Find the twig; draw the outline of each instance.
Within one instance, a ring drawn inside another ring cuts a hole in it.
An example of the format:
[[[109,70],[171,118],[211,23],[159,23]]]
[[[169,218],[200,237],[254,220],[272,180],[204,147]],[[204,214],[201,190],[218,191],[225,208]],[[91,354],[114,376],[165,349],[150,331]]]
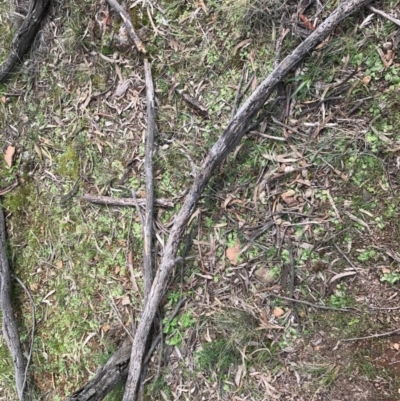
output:
[[[336,243],[334,245],[338,251],[345,259],[353,269],[356,269],[356,267],[347,256],[338,246]]]
[[[144,218],[137,199],[135,190],[133,188],[131,189],[132,197],[133,201],[137,211],[138,216],[140,220],[143,229],[145,224]]]
[[[31,399],[26,387],[26,373],[27,365],[23,355],[22,348],[14,315],[11,300],[11,278],[6,246],[6,230],[4,214],[2,209],[0,206],[0,304],[2,315],[2,333],[5,339],[8,348],[11,354],[14,365],[16,385],[19,400],[23,401]]]
[[[242,105],[221,136],[209,151],[203,162],[198,174],[178,213],[175,217],[168,241],[164,249],[160,265],[154,280],[153,285],[139,322],[132,347],[128,378],[126,383],[123,401],[136,401],[137,390],[141,375],[142,363],[146,350],[146,343],[157,311],[158,305],[166,289],[169,275],[173,267],[181,240],[187,224],[205,187],[215,170],[225,159],[230,152],[236,148],[246,131],[252,119],[264,104],[273,91],[276,85],[303,59],[320,43],[324,40],[341,21],[361,7],[367,4],[369,0],[348,0],[341,3],[339,7],[323,22],[295,49],[288,55],[258,87]]]
[[[253,74],[248,81],[242,92],[240,94],[238,98],[238,102],[240,102],[243,97],[246,93],[250,87],[256,75],[256,74],[253,73]]]
[[[355,308],[340,308],[330,307],[323,305],[314,304],[310,302],[305,301],[278,295],[270,292],[268,292],[268,295],[271,296],[281,299],[297,303],[306,305],[312,307],[324,310],[330,310],[340,312],[348,312],[353,311],[359,313],[361,311]]]
[[[241,75],[237,89],[235,98],[233,106],[232,105],[231,118],[233,118],[234,117],[237,111],[238,106],[239,102],[240,93],[242,85],[242,84],[246,70],[245,66],[243,66]]]
[[[108,300],[109,303],[111,307],[116,315],[117,318],[124,330],[127,334],[130,339],[133,340],[133,336],[125,326],[122,320],[122,318],[113,299],[113,297],[109,288],[107,287],[110,297]]]
[[[123,7],[115,0],[107,0],[110,5],[115,11],[119,13],[125,25],[128,34],[130,38],[131,38],[135,45],[138,50],[143,53],[147,53],[144,45],[139,37],[136,33],[133,26],[131,19],[129,15]]]
[[[105,205],[112,206],[136,206],[134,199],[130,198],[117,198],[105,196],[100,196],[88,194],[83,194],[82,200],[86,201],[90,203]],[[157,206],[166,208],[175,206],[171,200],[167,199],[155,199],[154,204]],[[139,206],[144,206],[146,201],[145,199],[140,199],[141,198],[137,199]]]
[[[343,339],[340,341],[355,341],[367,339],[383,337],[392,335],[398,333],[400,330],[400,328],[399,328],[392,331],[378,334],[371,335],[369,336],[352,338],[348,339]]]
[[[294,291],[295,273],[295,258],[294,260],[292,241],[291,242],[290,234],[287,234],[288,246],[290,265],[290,275],[289,292],[289,296],[292,300],[293,298]],[[298,324],[300,325],[300,319],[296,310],[294,307],[293,301],[292,303],[293,311]]]
[[[389,20],[395,24],[399,26],[400,26],[400,20],[393,17],[382,11],[375,8],[371,6],[367,7],[374,13],[383,17]]]
[[[145,304],[146,304],[151,288],[153,280],[152,240],[154,216],[154,188],[153,161],[154,137],[156,128],[155,123],[155,98],[153,81],[151,71],[151,66],[147,59],[144,60],[144,65],[146,84],[147,114],[147,131],[145,155],[145,170],[146,192],[146,212],[144,226],[144,258],[143,263],[145,295],[144,300]]]
[[[0,189],[0,196],[6,194],[12,190],[17,186],[19,185],[18,180],[15,180],[13,183],[5,187],[1,188]]]

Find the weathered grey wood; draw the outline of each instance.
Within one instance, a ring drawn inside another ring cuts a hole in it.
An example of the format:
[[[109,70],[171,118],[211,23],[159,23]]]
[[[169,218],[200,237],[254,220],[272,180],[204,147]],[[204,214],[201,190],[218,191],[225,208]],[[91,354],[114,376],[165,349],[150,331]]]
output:
[[[147,53],[145,47],[143,43],[135,31],[130,17],[125,8],[118,3],[117,0],[107,0],[110,5],[115,11],[119,13],[125,25],[125,27],[129,36],[134,43],[137,49],[138,50],[143,53]]]
[[[6,80],[16,64],[20,62],[29,49],[33,42],[42,21],[45,15],[45,13],[50,2],[50,0],[30,0],[30,7],[27,15],[25,18],[12,42],[10,52],[7,58],[0,67],[0,83]]]
[[[165,292],[168,276],[175,262],[178,247],[183,236],[185,228],[206,185],[215,169],[238,144],[243,136],[252,119],[260,109],[268,98],[277,84],[303,59],[322,41],[327,37],[340,22],[362,6],[367,4],[370,0],[345,0],[340,5],[321,25],[282,61],[251,95],[240,108],[222,135],[209,151],[181,208],[175,219],[162,257],[160,266],[154,280],[153,285],[134,338],[131,355],[129,371],[123,401],[132,401],[136,399],[138,385],[140,378],[147,338],[160,301]]]
[[[123,344],[112,356],[104,366],[100,368],[94,377],[80,389],[69,396],[66,401],[102,401],[105,396],[120,382],[126,378],[127,374],[131,349],[131,345],[129,342]]]
[[[155,95],[150,63],[145,58],[144,65],[146,87],[147,109],[147,130],[145,156],[145,171],[146,193],[146,207],[144,223],[144,258],[143,263],[144,285],[144,299],[146,304],[150,292],[153,280],[153,267],[152,244],[154,213],[154,186],[153,163],[154,139],[156,127],[155,122]]]
[[[11,354],[14,365],[15,374],[15,378],[18,396],[21,401],[27,401],[31,399],[27,386],[26,377],[26,362],[23,355],[16,322],[14,317],[11,300],[11,277],[9,264],[7,256],[6,239],[6,230],[4,214],[2,209],[0,206],[0,306],[2,314],[2,333],[5,339],[8,348]]]

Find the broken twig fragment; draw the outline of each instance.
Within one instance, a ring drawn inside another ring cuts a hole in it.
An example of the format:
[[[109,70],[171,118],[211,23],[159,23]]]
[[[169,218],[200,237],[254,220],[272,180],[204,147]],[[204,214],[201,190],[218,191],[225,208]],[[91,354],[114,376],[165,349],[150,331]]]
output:
[[[136,206],[133,198],[117,198],[105,196],[101,196],[86,194],[81,199],[90,203],[105,205],[112,206]],[[166,199],[155,199],[154,204],[157,206],[166,208],[175,206],[173,201]],[[144,206],[146,201],[145,199],[137,199],[137,201],[140,206]]]
[[[207,108],[202,105],[199,101],[190,95],[185,91],[177,88],[175,88],[175,90],[189,106],[190,107],[201,116],[206,118],[207,116],[208,118],[208,112]]]
[[[131,39],[134,43],[138,51],[143,52],[141,53],[146,53],[146,49],[143,43],[135,31],[131,19],[129,15],[123,7],[115,0],[107,0],[109,4],[115,11],[119,13],[125,25],[128,34]]]

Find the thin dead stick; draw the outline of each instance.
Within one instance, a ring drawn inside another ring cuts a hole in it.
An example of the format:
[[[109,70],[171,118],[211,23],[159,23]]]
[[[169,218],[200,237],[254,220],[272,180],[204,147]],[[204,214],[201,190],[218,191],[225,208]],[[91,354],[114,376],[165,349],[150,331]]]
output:
[[[309,302],[288,297],[282,296],[269,292],[268,291],[268,295],[274,297],[292,302],[306,305],[312,307],[324,310],[328,310],[340,312],[350,312],[352,311],[360,313],[361,311],[355,308],[341,308],[329,307],[324,305],[320,305]]]
[[[238,102],[240,102],[243,97],[247,92],[251,85],[253,81],[256,76],[257,75],[253,73],[253,74],[248,81],[242,92],[240,94],[238,98]]]
[[[355,341],[367,339],[377,338],[389,336],[398,333],[400,330],[400,328],[388,332],[375,334],[373,335],[362,337],[351,338],[349,339],[343,339],[339,341],[347,341],[345,342],[351,341]]]
[[[237,111],[238,106],[239,102],[240,92],[242,87],[242,83],[246,72],[246,70],[245,66],[243,66],[241,76],[238,85],[234,102],[232,109],[231,116],[232,119],[234,117]]]
[[[110,5],[115,11],[119,13],[124,23],[129,36],[134,43],[136,47],[140,52],[145,53],[146,53],[146,50],[144,44],[136,33],[133,26],[131,19],[129,15],[123,7],[115,0],[107,0]]]
[[[147,59],[145,59],[144,64],[146,87],[147,111],[147,133],[145,151],[145,170],[146,192],[146,207],[144,227],[144,256],[143,263],[145,295],[144,300],[145,304],[146,304],[151,288],[153,280],[152,236],[153,236],[154,210],[154,186],[153,163],[154,137],[156,128],[155,121],[155,97],[153,81],[151,71],[151,66]]]
[[[22,348],[12,307],[11,298],[11,277],[9,264],[7,256],[6,243],[6,230],[4,214],[2,209],[0,206],[0,304],[2,315],[2,333],[5,339],[8,348],[11,354],[14,365],[16,386],[19,400],[26,401],[31,399],[26,384],[26,369],[27,365],[23,355]]]
[[[336,243],[334,245],[340,254],[342,255],[352,268],[356,269],[356,267],[347,256],[339,247]]]
[[[395,24],[399,26],[400,26],[400,20],[393,17],[392,17],[386,13],[371,6],[367,7],[374,13],[383,17],[389,20]]]
[[[263,105],[279,82],[304,58],[322,41],[326,38],[341,21],[361,7],[367,4],[369,0],[346,0],[290,54],[286,57],[260,85],[244,103],[231,121],[223,134],[210,150],[204,161],[194,182],[179,212],[176,216],[161,261],[158,271],[154,279],[153,285],[138,326],[132,348],[129,370],[123,401],[136,401],[137,388],[140,381],[143,360],[146,349],[147,340],[160,300],[165,292],[169,274],[174,266],[178,249],[187,224],[205,187],[214,171],[227,156],[239,143],[246,131],[252,119]]]
[[[83,194],[82,200],[86,201],[90,203],[105,205],[112,206],[136,206],[135,200],[132,198],[117,198],[105,196],[100,196],[88,194]],[[157,206],[166,208],[175,206],[171,200],[167,199],[155,199],[154,203],[156,207]],[[140,206],[144,206],[146,201],[145,199],[137,199],[137,201]]]
[[[143,228],[145,224],[143,215],[139,205],[138,200],[136,196],[136,193],[134,189],[131,190],[132,196],[132,198],[134,202],[138,216],[140,220],[142,226]]]

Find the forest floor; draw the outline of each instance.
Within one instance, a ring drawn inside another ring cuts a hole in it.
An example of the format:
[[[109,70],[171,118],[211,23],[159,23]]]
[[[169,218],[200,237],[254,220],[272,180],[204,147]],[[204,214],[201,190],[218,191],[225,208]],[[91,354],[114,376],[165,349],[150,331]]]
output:
[[[265,106],[260,123],[252,128],[212,178],[190,223],[182,248],[186,264],[176,267],[162,305],[164,339],[147,368],[144,400],[337,400],[400,401],[400,218],[400,87],[399,26],[365,8],[343,22],[289,77],[285,78]],[[0,157],[0,190],[18,181],[19,185],[0,199],[6,212],[10,257],[14,272],[29,288],[36,306],[36,326],[30,375],[43,400],[60,400],[86,382],[116,349],[140,317],[143,299],[141,266],[143,245],[142,228],[135,208],[92,205],[81,198],[85,194],[130,198],[133,188],[141,199],[145,197],[143,165],[146,127],[146,94],[142,57],[128,41],[120,19],[104,1],[55,1],[31,52],[0,91],[1,145],[5,157]],[[156,198],[168,198],[174,206],[156,209],[155,258],[159,260],[173,220],[205,154],[229,123],[238,90],[244,100],[286,55],[336,8],[338,1],[317,1],[298,15],[298,1],[256,0],[159,0],[155,3],[127,1],[125,5],[146,47],[156,88],[158,132],[154,157]],[[23,290],[15,283],[13,296],[22,339],[28,353],[32,324],[32,308]],[[12,361],[0,336],[0,400],[16,400]],[[0,4],[0,34],[4,43],[10,43],[15,29],[9,4]],[[208,110],[202,116],[187,105],[177,90],[185,90]],[[398,0],[379,1],[379,9],[399,19]],[[187,299],[179,315],[170,322],[168,316],[182,298]],[[108,401],[121,400],[122,386],[107,396]],[[0,49],[0,63],[6,55],[6,46]]]

